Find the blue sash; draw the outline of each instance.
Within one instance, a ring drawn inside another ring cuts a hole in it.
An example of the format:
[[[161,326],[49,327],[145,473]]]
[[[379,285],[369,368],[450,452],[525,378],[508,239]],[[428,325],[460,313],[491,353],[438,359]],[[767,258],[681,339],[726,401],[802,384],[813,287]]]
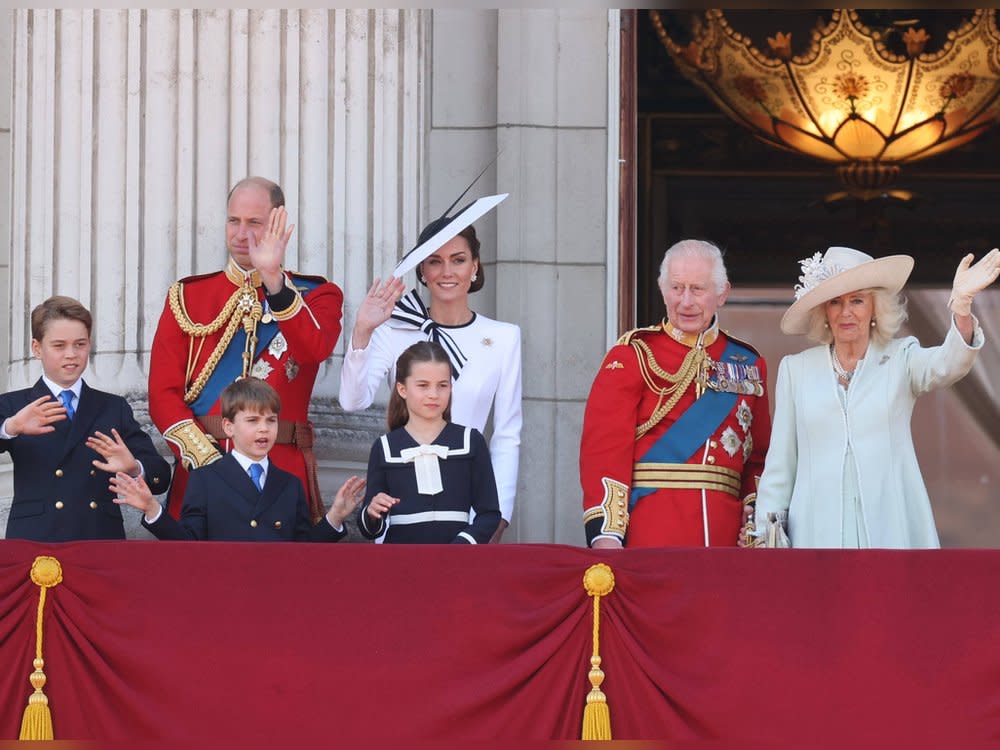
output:
[[[246,346],[247,334],[240,325],[199,395],[190,405],[192,412],[197,416],[208,414],[224,388],[243,374],[243,353]],[[255,361],[269,345],[280,329],[278,322],[273,321],[269,323],[258,322],[256,330],[258,339],[254,355]],[[304,298],[322,282],[297,277],[293,282]]]
[[[706,390],[648,450],[639,460],[640,463],[686,463],[700,446],[704,444],[732,411],[740,394]],[[757,360],[756,353],[728,338],[719,362],[737,356],[751,364]],[[656,488],[633,488],[630,493],[629,510],[633,509],[639,499],[654,492]]]

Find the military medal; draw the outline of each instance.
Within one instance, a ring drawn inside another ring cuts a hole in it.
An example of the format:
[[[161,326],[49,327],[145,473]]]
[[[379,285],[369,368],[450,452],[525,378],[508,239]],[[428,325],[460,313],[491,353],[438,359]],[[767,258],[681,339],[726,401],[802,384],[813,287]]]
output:
[[[763,386],[761,381],[759,368],[755,365],[748,365],[735,362],[718,362],[712,361],[709,367],[709,374],[706,384],[708,388],[716,391],[759,396],[763,395]]]

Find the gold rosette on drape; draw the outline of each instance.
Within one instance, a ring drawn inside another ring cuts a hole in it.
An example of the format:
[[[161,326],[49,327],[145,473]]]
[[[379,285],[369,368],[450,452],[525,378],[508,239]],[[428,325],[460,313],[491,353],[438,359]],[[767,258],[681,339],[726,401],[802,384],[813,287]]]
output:
[[[610,567],[602,562],[588,568],[583,577],[584,587],[588,595],[593,597],[593,654],[590,660],[591,666],[588,676],[592,686],[587,696],[584,710],[581,736],[583,740],[611,740],[610,711],[606,696],[600,688],[605,676],[600,667],[599,644],[600,598],[610,593],[614,587],[614,576]]]
[[[43,691],[46,680],[43,655],[43,617],[47,590],[56,586],[63,580],[61,565],[56,558],[48,556],[37,556],[33,563],[30,572],[30,578],[40,588],[36,622],[36,637],[35,658],[33,662],[34,670],[28,679],[35,691],[30,695],[23,715],[19,740],[50,740],[54,739],[52,719],[47,697]]]

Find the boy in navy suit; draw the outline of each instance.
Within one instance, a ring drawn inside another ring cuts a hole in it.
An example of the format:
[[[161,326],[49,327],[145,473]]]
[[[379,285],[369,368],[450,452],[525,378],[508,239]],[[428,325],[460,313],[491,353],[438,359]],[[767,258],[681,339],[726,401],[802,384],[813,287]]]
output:
[[[268,454],[278,436],[278,416],[281,404],[279,394],[264,381],[251,377],[239,379],[226,387],[220,397],[223,430],[232,444],[232,449],[219,459],[190,473],[179,521],[163,511],[142,479],[120,473],[110,482],[120,497],[115,501],[137,507],[144,512],[143,525],[159,539],[231,541],[338,541],[347,534],[342,521],[355,510],[363,495],[365,481],[354,475],[341,487],[324,519],[315,525],[311,523],[304,488],[298,477],[279,468],[268,460]]]
[[[69,297],[54,295],[35,308],[31,313],[32,354],[42,362],[43,375],[31,388],[0,394],[0,451],[10,452],[14,469],[14,496],[5,536],[48,542],[90,539],[125,539],[122,515],[109,488],[109,476],[119,472],[145,478],[158,494],[168,490],[171,470],[134,418],[132,410],[124,398],[88,387],[82,378],[91,350],[92,315],[81,303]]]

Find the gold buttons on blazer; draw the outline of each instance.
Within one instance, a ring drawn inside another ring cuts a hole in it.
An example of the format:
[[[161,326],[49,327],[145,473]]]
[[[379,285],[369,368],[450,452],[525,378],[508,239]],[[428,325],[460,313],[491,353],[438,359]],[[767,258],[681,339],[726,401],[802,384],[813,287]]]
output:
[[[97,509],[98,505],[96,501],[92,500],[91,502],[90,500],[89,507],[92,509]]]
[[[713,464],[714,464],[716,460],[715,456],[711,455],[709,455],[706,459],[708,463]]]
[[[717,441],[713,440],[711,440],[708,446],[712,449],[717,449],[718,445]]]
[[[160,482],[160,478],[158,477],[153,477],[153,484],[159,484]]]
[[[250,525],[252,528],[256,528],[258,525],[258,523],[256,519],[252,519],[254,520],[251,520]]]
[[[63,501],[59,500],[61,501],[56,501],[55,506],[56,509],[63,509],[64,505]]]
[[[62,469],[61,468],[57,469],[54,471],[56,477],[63,477],[64,473]]]
[[[274,528],[278,529],[282,528],[282,523],[279,519],[274,522]]]

